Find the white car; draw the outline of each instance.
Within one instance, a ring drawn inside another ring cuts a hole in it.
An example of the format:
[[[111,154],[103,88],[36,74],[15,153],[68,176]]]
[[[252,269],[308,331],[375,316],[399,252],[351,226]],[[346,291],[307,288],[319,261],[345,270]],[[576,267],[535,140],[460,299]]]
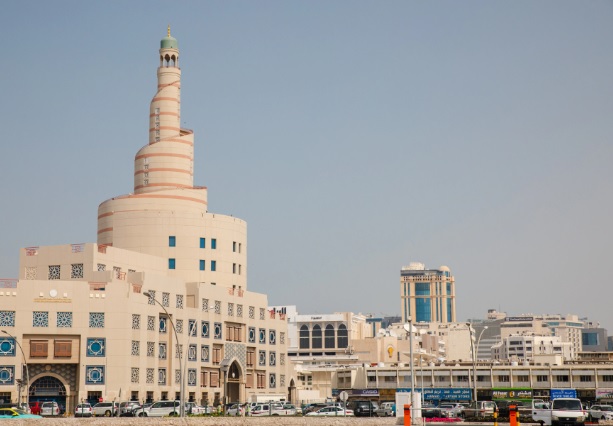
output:
[[[593,405],[588,411],[590,419],[597,420],[613,420],[613,406],[609,405]]]
[[[350,409],[344,409],[340,407],[334,406],[328,406],[312,412],[307,413],[306,416],[354,416],[354,412]]]
[[[134,415],[138,417],[164,417],[166,416],[175,417],[180,415],[180,401],[159,401],[154,403],[150,406],[146,408],[141,408],[134,411]]]
[[[46,401],[48,402],[43,402],[40,411],[40,415],[43,416],[59,416],[60,412],[58,404],[56,402],[52,402]]]
[[[213,412],[215,410],[211,407],[206,407],[200,406],[193,402],[186,402],[186,407],[185,412],[194,415],[209,414]]]
[[[464,408],[461,404],[455,403],[447,403],[445,404],[440,404],[438,408],[441,410],[441,414],[445,417],[450,418],[455,418],[462,417],[462,413]]]
[[[91,417],[93,416],[93,412],[91,404],[87,403],[79,403],[75,408],[74,416],[77,417]]]
[[[395,416],[395,403],[393,402],[384,402],[379,405],[379,406],[380,407],[375,410],[375,414],[379,417]]]

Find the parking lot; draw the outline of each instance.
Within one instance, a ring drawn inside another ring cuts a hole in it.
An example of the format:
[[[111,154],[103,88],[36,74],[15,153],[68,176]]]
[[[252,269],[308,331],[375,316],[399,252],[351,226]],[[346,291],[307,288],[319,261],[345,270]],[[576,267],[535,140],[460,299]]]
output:
[[[46,418],[41,421],[40,419],[11,421],[11,424],[25,425],[74,426],[80,425],[93,426],[111,425],[126,426],[130,425],[145,426],[163,426],[178,425],[194,426],[198,425],[233,426],[244,425],[255,426],[274,425],[293,426],[342,425],[347,426],[358,425],[362,426],[371,425],[375,426],[396,424],[396,418],[341,418],[287,417],[275,416],[277,417],[249,417],[245,418],[237,417],[188,417],[183,419],[179,418],[106,418],[102,417],[86,418],[63,417],[57,418]]]

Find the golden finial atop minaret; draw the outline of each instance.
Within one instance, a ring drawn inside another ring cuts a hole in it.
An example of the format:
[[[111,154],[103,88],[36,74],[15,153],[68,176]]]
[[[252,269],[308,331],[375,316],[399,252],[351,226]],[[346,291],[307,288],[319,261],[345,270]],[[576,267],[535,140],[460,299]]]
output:
[[[168,25],[167,30],[167,37],[170,37],[171,35],[170,29],[170,25]]]

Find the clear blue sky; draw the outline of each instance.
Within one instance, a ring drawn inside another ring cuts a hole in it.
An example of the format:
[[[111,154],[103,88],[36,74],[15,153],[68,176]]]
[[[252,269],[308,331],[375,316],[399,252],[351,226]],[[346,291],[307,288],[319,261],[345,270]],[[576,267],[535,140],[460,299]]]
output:
[[[483,317],[489,307],[510,313],[576,313],[613,329],[611,278],[606,265],[611,265],[613,233],[613,1],[542,1],[319,1],[158,2],[154,1],[11,1],[2,4],[3,26],[0,165],[2,169],[0,278],[17,278],[19,247],[96,241],[97,205],[107,198],[132,191],[134,153],[147,142],[148,106],[156,86],[157,49],[169,23],[180,45],[183,74],[182,120],[196,135],[195,184],[209,186],[209,211],[238,216],[248,221],[249,289],[269,294],[270,304],[296,304],[301,313],[344,311],[399,314],[399,270],[411,261],[423,261],[428,267],[449,266],[456,279],[458,319]]]

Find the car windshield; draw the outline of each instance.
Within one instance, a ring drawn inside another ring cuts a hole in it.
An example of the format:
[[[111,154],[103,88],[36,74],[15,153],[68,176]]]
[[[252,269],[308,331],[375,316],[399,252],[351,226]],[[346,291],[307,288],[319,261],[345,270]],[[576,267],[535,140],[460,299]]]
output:
[[[581,404],[579,400],[565,400],[557,399],[553,401],[553,409],[564,410],[582,410],[582,408]]]

